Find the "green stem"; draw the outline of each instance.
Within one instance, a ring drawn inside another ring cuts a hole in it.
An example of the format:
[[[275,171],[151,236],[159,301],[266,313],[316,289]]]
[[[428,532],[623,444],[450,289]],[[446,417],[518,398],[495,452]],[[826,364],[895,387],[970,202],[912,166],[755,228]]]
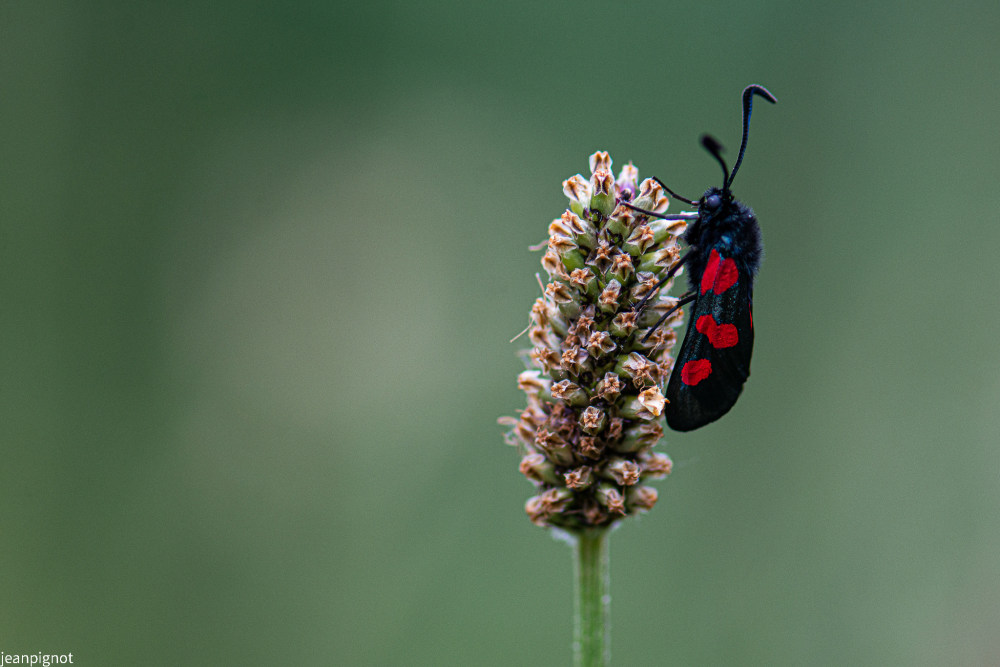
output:
[[[609,579],[608,530],[602,528],[579,531],[575,536],[575,584],[574,663],[576,667],[602,667],[610,664],[610,635],[609,610],[610,606]]]

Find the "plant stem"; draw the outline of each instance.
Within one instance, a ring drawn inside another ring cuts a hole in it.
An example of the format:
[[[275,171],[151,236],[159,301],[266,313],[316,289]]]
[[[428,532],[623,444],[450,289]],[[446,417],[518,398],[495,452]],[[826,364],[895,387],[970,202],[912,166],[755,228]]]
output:
[[[610,614],[608,530],[604,528],[582,530],[576,534],[574,547],[576,584],[575,589],[574,662],[576,667],[602,667],[610,664]]]

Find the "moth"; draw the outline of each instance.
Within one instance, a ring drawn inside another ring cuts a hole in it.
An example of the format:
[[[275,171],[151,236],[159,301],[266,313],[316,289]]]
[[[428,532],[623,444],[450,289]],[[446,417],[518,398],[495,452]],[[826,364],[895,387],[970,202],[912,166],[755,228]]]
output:
[[[697,214],[682,237],[689,249],[636,307],[637,312],[684,265],[688,270],[689,291],[649,329],[646,338],[674,311],[690,302],[694,303],[684,339],[665,392],[668,403],[664,409],[668,426],[677,431],[692,431],[718,419],[729,411],[737,400],[749,375],[754,336],[752,311],[754,281],[760,266],[763,250],[760,228],[754,212],[732,195],[731,186],[746,151],[753,96],[757,95],[774,104],[777,99],[761,85],[753,84],[743,89],[743,136],[737,160],[731,172],[721,155],[723,148],[717,140],[708,134],[701,136],[701,145],[720,163],[724,175],[722,186],[709,188],[697,202],[678,196],[659,180],[655,179],[672,196],[697,208]],[[664,219],[691,219],[691,214],[664,215],[628,206],[642,213]]]

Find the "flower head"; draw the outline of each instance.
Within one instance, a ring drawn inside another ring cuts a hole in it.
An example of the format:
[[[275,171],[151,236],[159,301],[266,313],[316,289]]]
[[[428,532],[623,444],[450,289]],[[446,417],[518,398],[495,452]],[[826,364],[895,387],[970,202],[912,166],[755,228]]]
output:
[[[526,394],[527,406],[518,417],[503,417],[498,421],[509,428],[505,441],[521,449],[520,470],[538,489],[525,505],[529,518],[538,525],[575,529],[611,525],[625,516],[651,509],[658,494],[643,482],[665,477],[673,467],[668,456],[651,450],[663,435],[661,418],[666,400],[661,388],[673,368],[670,350],[677,337],[672,329],[682,322],[683,312],[678,310],[646,342],[641,341],[660,314],[674,305],[677,299],[667,296],[668,281],[640,312],[636,307],[680,256],[677,240],[685,228],[683,221],[667,221],[638,212],[622,203],[657,213],[665,212],[670,202],[653,178],[639,182],[637,169],[629,163],[614,178],[611,157],[604,151],[590,156],[591,178],[575,175],[562,183],[570,207],[550,224],[542,265],[550,279],[531,309],[528,339],[534,347],[525,355],[532,367],[518,376],[518,385]]]

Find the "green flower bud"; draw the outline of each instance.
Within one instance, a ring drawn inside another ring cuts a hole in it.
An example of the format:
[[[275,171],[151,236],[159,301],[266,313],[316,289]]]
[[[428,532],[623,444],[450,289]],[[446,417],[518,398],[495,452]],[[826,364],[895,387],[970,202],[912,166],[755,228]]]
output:
[[[615,403],[623,388],[623,384],[618,374],[608,371],[598,383],[596,388],[596,392],[598,396],[609,403]]]
[[[535,444],[546,456],[551,461],[557,465],[564,466],[572,465],[575,461],[571,445],[557,433],[550,431],[544,427],[540,427],[536,433],[535,438]]]
[[[552,376],[554,372],[561,372],[561,362],[560,357],[553,349],[543,346],[535,346],[530,353],[530,359],[535,366]],[[553,378],[558,380],[560,378]]]
[[[551,280],[560,280],[565,281],[569,274],[558,253],[551,245],[547,250],[541,261],[542,265]]]
[[[655,488],[647,486],[635,486],[629,488],[626,493],[626,504],[628,511],[637,511],[642,512],[649,511],[654,506],[658,499],[658,494]]]
[[[591,221],[581,218],[570,211],[566,211],[562,216],[561,220],[564,224],[577,245],[583,248],[592,248],[596,245],[597,229]]]
[[[579,490],[585,489],[593,483],[594,479],[592,468],[588,466],[581,466],[565,473],[564,476],[565,485],[570,489]]]
[[[604,451],[603,443],[597,438],[593,436],[582,436],[579,442],[578,453],[582,456],[591,459],[596,460],[600,459]]]
[[[555,470],[555,465],[543,455],[539,453],[534,452],[526,455],[522,458],[520,465],[520,471],[528,478],[538,482],[552,484],[559,484],[561,480]]]
[[[614,255],[620,252],[612,243],[605,238],[601,238],[586,261],[586,264],[593,267],[597,273],[601,276],[605,274],[612,264]]]
[[[657,323],[664,314],[673,309],[677,304],[679,300],[677,297],[661,296],[654,301],[650,302],[638,320],[639,327],[650,327]],[[668,328],[683,323],[684,317],[683,308],[672,311],[674,312],[661,324],[661,328]]]
[[[600,359],[614,351],[617,347],[609,333],[601,331],[596,331],[591,334],[586,344],[589,355],[595,359]]]
[[[646,210],[650,210],[663,195],[662,187],[653,179],[646,179],[640,184],[638,196],[633,199],[632,204],[637,208]]]
[[[561,359],[561,367],[572,375],[579,376],[588,371],[593,365],[589,354],[586,349],[578,345],[574,345],[563,351]]]
[[[551,397],[551,389],[552,381],[548,378],[542,377],[540,370],[526,370],[518,376],[518,387],[527,394],[539,396],[544,400]]]
[[[665,404],[665,400],[658,387],[654,386],[641,392],[638,396],[627,396],[619,407],[620,413],[625,417],[631,419],[653,420],[661,415]]]
[[[642,329],[636,337],[635,341],[630,350],[645,354],[664,354],[664,350],[671,349],[677,341],[677,337],[674,330],[663,325],[651,332],[647,329]],[[673,362],[672,357],[670,367],[672,367]],[[674,326],[670,324],[666,326]],[[648,338],[645,337],[649,334]]]
[[[591,192],[590,209],[599,213],[605,217],[610,216],[616,205],[614,191],[614,181],[610,171],[600,169],[593,173],[590,182]]]
[[[619,374],[628,377],[637,386],[643,386],[660,382],[659,369],[658,365],[639,353],[633,352],[620,359],[614,370]]]
[[[639,314],[635,311],[625,311],[617,314],[612,321],[610,332],[615,336],[622,338],[627,338],[636,330]]]
[[[623,253],[618,253],[613,257],[611,266],[607,274],[607,278],[616,280],[622,285],[627,284],[634,272],[632,259],[630,255]]]
[[[636,267],[636,271],[651,272],[658,274],[668,269],[679,259],[680,251],[679,246],[673,244],[669,244],[658,248],[641,256]],[[683,270],[679,268],[677,276]]]
[[[570,276],[570,285],[592,300],[601,292],[597,278],[593,272],[589,267],[584,267],[573,271]]]
[[[559,253],[560,259],[567,272],[584,267],[586,263],[586,256],[577,248],[571,248]]]
[[[573,406],[581,406],[585,405],[589,402],[589,398],[586,392],[578,385],[567,379],[551,385],[551,395],[555,398]]]
[[[565,317],[561,311],[557,309],[553,309],[549,321],[549,326],[553,332],[559,337],[564,337],[568,331],[568,325]]]
[[[603,476],[614,481],[620,486],[631,486],[639,483],[641,470],[640,466],[634,461],[618,457],[614,457],[608,461],[602,472]]]
[[[598,308],[605,313],[614,313],[619,310],[620,306],[621,288],[622,287],[618,280],[611,279],[598,298]]]
[[[624,197],[628,199],[633,199],[636,195],[638,191],[638,171],[631,162],[623,167],[616,182],[616,186],[619,192]]]
[[[662,413],[665,406],[666,400],[662,394],[658,386],[654,386],[640,392],[638,399],[645,409],[655,417],[659,417]]]
[[[563,182],[563,191],[570,200],[570,207],[573,212],[578,215],[583,215],[585,210],[589,206],[590,198],[590,188],[586,179],[582,176],[578,174]]]
[[[544,525],[554,515],[564,510],[573,498],[572,492],[564,488],[553,488],[528,500],[525,506],[526,511],[533,522],[539,525]]]
[[[663,242],[669,237],[676,237],[686,229],[686,223],[682,220],[673,220],[653,219],[649,221],[648,225],[652,232],[653,236],[653,243],[658,244]]]
[[[591,435],[596,435],[602,430],[607,423],[607,416],[604,411],[594,406],[589,406],[581,414],[579,421],[580,426],[583,431]]]
[[[657,452],[647,452],[640,459],[642,466],[642,478],[659,479],[665,478],[672,470],[672,460],[665,454]]]
[[[632,256],[638,257],[644,253],[655,241],[655,237],[650,225],[644,223],[636,226],[632,231],[630,235],[623,245],[623,249]]]
[[[612,514],[624,515],[626,511],[624,498],[618,488],[612,484],[608,483],[603,483],[598,486],[595,497],[599,504],[606,508]]]
[[[627,237],[631,232],[635,224],[635,218],[632,210],[622,205],[618,205],[615,209],[605,225],[605,229],[611,234],[622,237]]]
[[[588,158],[591,173],[594,173],[600,170],[611,171],[613,162],[608,151],[597,151]]]
[[[639,422],[625,429],[623,437],[619,442],[615,444],[615,450],[621,452],[636,452],[653,447],[663,437],[663,430],[661,425],[656,421],[651,422]]]
[[[637,283],[630,291],[629,296],[636,302],[642,301],[655,287],[659,280],[658,276],[654,273],[650,272],[639,272],[635,274]],[[644,314],[648,308],[643,311]]]

